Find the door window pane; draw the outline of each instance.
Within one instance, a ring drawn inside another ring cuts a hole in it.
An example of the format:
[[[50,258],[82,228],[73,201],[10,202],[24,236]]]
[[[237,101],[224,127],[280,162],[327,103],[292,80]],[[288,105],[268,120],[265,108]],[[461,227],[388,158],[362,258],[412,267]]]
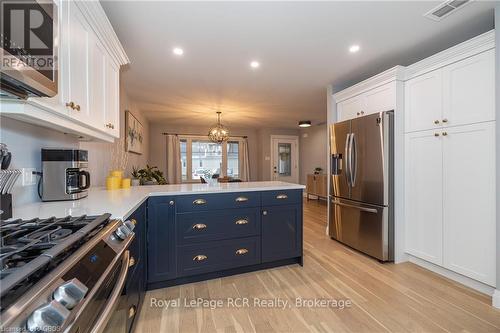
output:
[[[192,179],[200,179],[200,175],[206,178],[211,178],[213,174],[220,174],[221,167],[222,163],[222,146],[223,145],[207,141],[196,141],[192,140]]]
[[[181,165],[181,169],[182,179],[183,181],[187,180],[187,141],[185,140],[180,140],[180,145]]]
[[[239,178],[239,143],[234,141],[229,141],[227,144],[227,176],[235,178]]]
[[[278,172],[280,176],[291,176],[291,144],[289,143],[278,143]]]

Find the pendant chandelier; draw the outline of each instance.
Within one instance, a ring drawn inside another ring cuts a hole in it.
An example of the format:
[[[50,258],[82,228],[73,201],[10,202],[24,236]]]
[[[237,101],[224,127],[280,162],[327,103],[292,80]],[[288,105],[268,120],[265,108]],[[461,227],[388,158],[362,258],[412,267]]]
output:
[[[210,128],[208,135],[210,141],[217,143],[221,143],[228,140],[229,138],[229,131],[226,127],[221,124],[221,113],[219,110],[217,113],[217,124]]]

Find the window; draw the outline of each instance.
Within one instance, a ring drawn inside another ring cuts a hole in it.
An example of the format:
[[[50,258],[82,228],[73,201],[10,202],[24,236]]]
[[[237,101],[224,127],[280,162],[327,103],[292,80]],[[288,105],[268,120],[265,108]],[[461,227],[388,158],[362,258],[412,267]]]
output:
[[[239,178],[240,174],[239,166],[241,165],[239,152],[240,142],[237,138],[232,138],[228,141],[220,144],[212,142],[200,136],[182,136],[180,140],[182,179],[183,182],[198,182],[201,177],[210,178],[214,175],[219,175],[219,177],[223,177],[227,176],[235,178]]]

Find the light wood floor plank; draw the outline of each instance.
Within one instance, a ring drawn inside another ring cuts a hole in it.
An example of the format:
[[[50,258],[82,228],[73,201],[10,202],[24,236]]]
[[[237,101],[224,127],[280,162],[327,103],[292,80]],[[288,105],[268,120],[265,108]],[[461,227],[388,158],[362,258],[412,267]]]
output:
[[[500,332],[500,311],[491,307],[491,298],[436,274],[410,263],[396,264],[383,264],[330,239],[325,233],[326,216],[326,204],[311,201],[304,203],[304,267],[294,265],[185,285],[146,292],[145,301],[136,328],[136,333],[171,332],[194,333],[257,332],[412,332]],[[183,306],[184,299],[224,300],[237,297],[250,299],[250,307],[187,308]],[[331,299],[352,301],[352,306],[344,309],[332,308],[307,308],[295,307],[295,300],[298,296],[304,299]],[[253,298],[286,300],[290,306],[283,308],[264,308],[253,306]],[[151,298],[171,300],[178,299],[181,306],[172,308],[156,308],[150,306]]]

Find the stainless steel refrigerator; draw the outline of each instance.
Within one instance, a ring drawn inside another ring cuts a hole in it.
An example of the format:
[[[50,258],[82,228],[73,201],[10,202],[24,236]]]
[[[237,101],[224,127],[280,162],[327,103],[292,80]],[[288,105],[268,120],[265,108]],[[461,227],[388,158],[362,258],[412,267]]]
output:
[[[394,111],[389,111],[368,115],[330,125],[330,161],[331,165],[329,203],[329,234],[332,238],[382,261],[392,261],[394,256],[394,174],[393,170],[394,132]]]

